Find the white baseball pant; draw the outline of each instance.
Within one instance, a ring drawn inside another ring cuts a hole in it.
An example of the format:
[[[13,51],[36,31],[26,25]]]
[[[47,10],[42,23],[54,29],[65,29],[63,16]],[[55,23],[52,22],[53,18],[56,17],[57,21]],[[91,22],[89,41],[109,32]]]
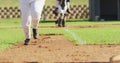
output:
[[[31,34],[30,30],[31,26],[31,22],[32,20],[33,28],[36,29],[38,28],[38,26],[41,16],[41,12],[42,14],[43,7],[45,3],[45,0],[20,0],[20,7],[22,15],[22,27],[23,27],[26,38],[29,39],[31,38]]]

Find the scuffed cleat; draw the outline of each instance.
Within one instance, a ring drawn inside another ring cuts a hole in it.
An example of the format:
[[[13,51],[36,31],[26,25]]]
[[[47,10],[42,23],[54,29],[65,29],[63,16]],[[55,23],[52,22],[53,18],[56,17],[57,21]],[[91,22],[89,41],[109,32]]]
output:
[[[30,39],[26,39],[24,45],[29,45],[30,41]]]
[[[38,38],[38,29],[33,29],[33,38],[36,39]]]

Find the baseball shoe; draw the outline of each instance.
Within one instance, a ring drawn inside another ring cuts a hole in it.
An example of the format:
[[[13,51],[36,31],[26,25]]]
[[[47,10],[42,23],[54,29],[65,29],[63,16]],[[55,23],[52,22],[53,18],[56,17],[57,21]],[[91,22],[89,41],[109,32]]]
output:
[[[36,39],[38,38],[38,29],[33,29],[33,38]]]
[[[26,39],[24,45],[28,45],[30,43],[30,39]]]

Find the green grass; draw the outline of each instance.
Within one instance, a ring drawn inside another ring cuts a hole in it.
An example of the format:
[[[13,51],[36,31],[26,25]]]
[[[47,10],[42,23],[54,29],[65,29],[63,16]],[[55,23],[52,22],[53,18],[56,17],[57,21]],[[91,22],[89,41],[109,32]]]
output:
[[[81,26],[90,25],[90,26],[94,25],[107,24],[120,24],[120,21],[110,21],[98,22],[94,21],[94,22],[87,21],[75,20],[67,20],[67,21],[66,25],[69,26]],[[14,18],[10,18],[12,19],[0,19],[0,28],[6,28],[17,27],[21,27],[21,19],[19,18],[20,19]],[[55,21],[54,19],[53,21],[48,22],[50,21],[47,22],[41,21],[39,25],[40,26],[55,26],[54,20]],[[74,24],[73,25],[73,23],[74,23]]]
[[[0,0],[0,7],[5,7],[14,6],[15,7],[19,5],[18,1],[20,0]]]
[[[0,0],[0,7],[6,7],[13,6],[14,7],[19,6],[19,0]],[[88,6],[88,0],[71,0],[71,5],[80,5],[87,4]],[[46,0],[46,4],[44,5],[51,6],[56,5],[56,0]]]
[[[120,36],[120,30],[119,28],[115,28],[111,27],[112,28],[87,28],[71,29],[64,28],[62,29],[53,29],[55,28],[49,29],[42,29],[41,27],[39,33],[42,34],[63,34],[66,38],[67,39],[77,44],[82,44],[80,43],[84,44],[81,42],[86,42],[86,44],[120,44],[120,38],[119,40]],[[5,28],[7,29],[1,29],[0,30],[0,41],[1,47],[0,45],[0,50],[4,50],[9,48],[13,45],[18,44],[18,43],[23,41],[25,39],[24,34],[22,29],[16,29],[18,30],[12,29],[8,29],[7,28],[20,27],[21,27],[21,19],[0,19],[0,28]],[[66,23],[68,27],[69,26],[83,26],[88,25],[89,27],[89,25],[93,26],[91,25],[107,24],[120,24],[120,22],[118,21],[113,21],[101,22],[97,22],[81,21],[77,20],[74,22],[70,22],[70,21]],[[42,22],[38,25],[43,26],[55,26],[54,22]]]
[[[20,42],[24,40],[24,35],[22,30],[0,30],[0,50],[4,50],[9,48],[14,45],[19,43]]]
[[[92,28],[86,29],[87,28],[83,29],[77,29],[79,30],[75,29],[72,29],[72,33],[73,32],[79,36],[80,38],[81,36],[81,39],[86,41],[88,45],[89,44],[120,44],[120,38],[119,40],[120,36],[119,33],[120,35],[119,31],[120,32],[119,28],[96,28],[90,29]]]
[[[6,28],[17,27],[21,27],[21,19],[11,18],[13,19],[0,19],[0,28]]]
[[[85,28],[83,29],[69,29],[69,31],[73,33],[77,38],[75,38],[71,33],[64,31],[67,29],[59,29],[61,30],[57,29],[41,29],[40,33],[43,34],[62,34],[69,40],[77,44],[120,44],[120,38],[119,40],[120,36],[119,33],[120,35],[119,31],[120,32],[119,28],[98,28],[100,29],[96,28],[91,28],[93,29],[89,28]],[[85,42],[87,43],[82,43]]]

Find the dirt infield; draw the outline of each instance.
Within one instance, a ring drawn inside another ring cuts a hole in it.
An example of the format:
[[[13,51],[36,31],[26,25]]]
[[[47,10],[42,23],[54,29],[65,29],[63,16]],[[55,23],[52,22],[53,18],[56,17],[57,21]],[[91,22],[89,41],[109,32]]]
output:
[[[80,45],[78,46],[76,45],[72,42],[71,42],[64,37],[64,35],[56,35],[52,34],[54,35],[41,35],[40,34],[39,39],[36,40],[32,39],[30,45],[27,46],[23,45],[24,42],[19,43],[21,44],[15,45],[11,48],[7,50],[3,51],[0,52],[0,63],[109,63],[110,56],[111,57],[115,55],[120,55],[120,45]],[[68,28],[96,28],[113,27],[120,27],[120,25],[97,25],[93,26],[73,26]],[[46,27],[47,28],[57,28],[55,27]],[[41,28],[45,28],[45,27],[41,27]],[[12,28],[15,29],[17,28]],[[19,29],[18,27],[17,29]]]
[[[93,63],[98,62],[105,63],[109,62],[109,59],[111,56],[120,54],[120,45],[81,45],[77,46],[71,42],[65,39],[63,35],[42,35],[38,38],[40,39],[34,40],[32,38],[31,44],[27,46],[23,45],[23,41],[21,44],[17,45],[16,45],[13,47],[5,51],[1,51],[0,54],[0,63],[44,63],[59,62],[57,63],[62,62],[70,62],[83,63],[81,62],[88,63]]]

